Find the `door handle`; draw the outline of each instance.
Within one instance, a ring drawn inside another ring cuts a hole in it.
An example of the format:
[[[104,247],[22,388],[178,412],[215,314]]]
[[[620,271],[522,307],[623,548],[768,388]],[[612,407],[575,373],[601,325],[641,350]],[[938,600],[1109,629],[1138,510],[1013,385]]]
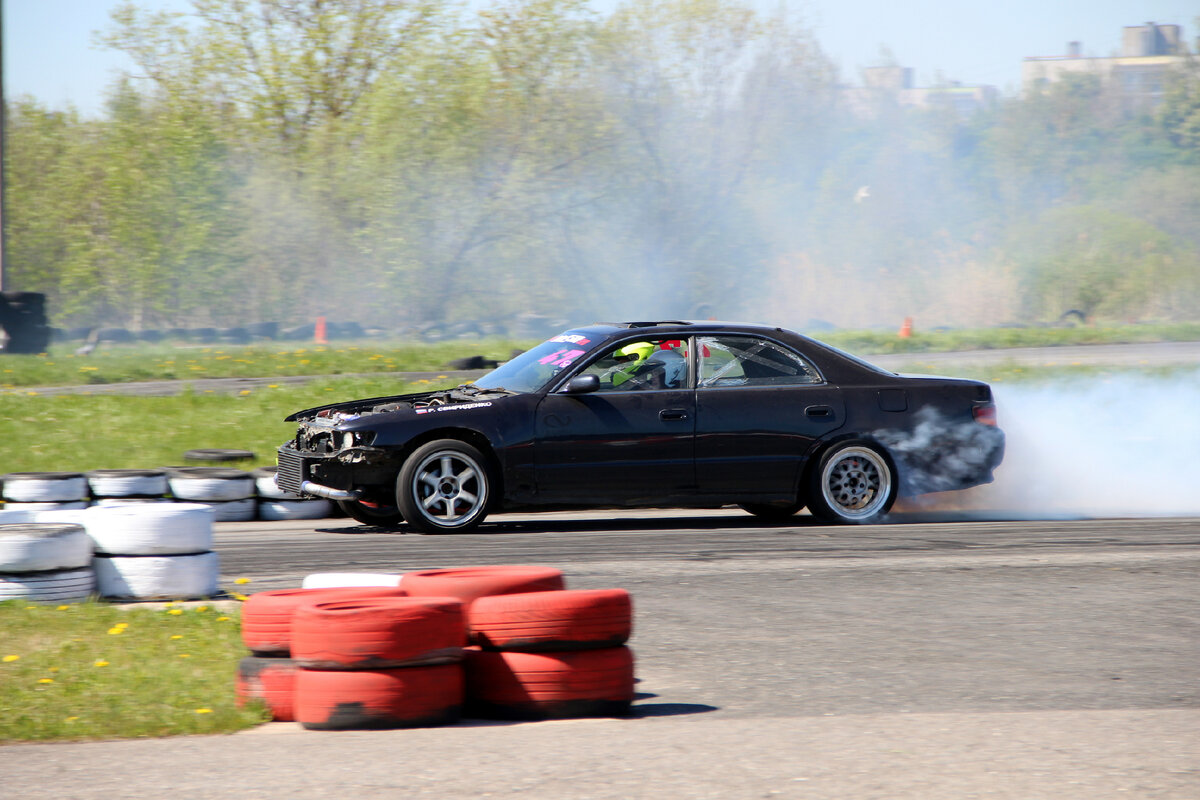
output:
[[[663,421],[680,420],[684,420],[688,418],[687,409],[675,408],[668,409],[660,410],[659,416]]]
[[[822,405],[813,405],[815,406],[810,406],[805,409],[805,414],[810,417],[819,418],[828,418],[832,417],[834,412],[832,406]]]

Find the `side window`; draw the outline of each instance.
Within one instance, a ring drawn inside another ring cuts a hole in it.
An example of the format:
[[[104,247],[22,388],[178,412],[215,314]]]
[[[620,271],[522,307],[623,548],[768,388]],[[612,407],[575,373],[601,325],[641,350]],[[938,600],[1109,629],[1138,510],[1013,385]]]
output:
[[[769,341],[750,337],[723,336],[719,337],[701,337],[697,340],[699,361],[699,387],[804,385],[820,383],[822,379],[816,369],[797,354]]]
[[[686,342],[679,340],[657,339],[646,339],[625,343],[603,355],[579,374],[596,374],[600,380],[600,392],[649,390],[658,389],[685,389],[688,385],[688,367]]]

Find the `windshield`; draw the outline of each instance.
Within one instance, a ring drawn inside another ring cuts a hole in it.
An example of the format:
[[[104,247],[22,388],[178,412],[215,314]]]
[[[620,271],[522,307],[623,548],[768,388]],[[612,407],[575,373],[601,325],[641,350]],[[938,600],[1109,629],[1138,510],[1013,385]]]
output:
[[[494,370],[474,381],[474,386],[486,389],[500,389],[521,393],[535,392],[545,387],[562,371],[588,352],[594,345],[596,340],[585,335],[569,331],[551,339],[501,365]]]

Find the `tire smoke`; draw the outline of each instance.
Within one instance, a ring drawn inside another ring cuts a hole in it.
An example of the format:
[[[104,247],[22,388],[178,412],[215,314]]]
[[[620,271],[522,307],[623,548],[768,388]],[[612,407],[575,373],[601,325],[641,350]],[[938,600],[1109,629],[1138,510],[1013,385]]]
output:
[[[1041,385],[993,385],[1001,427],[1007,436],[1005,460],[996,470],[994,483],[963,492],[919,499],[918,507],[983,511],[1022,518],[1200,516],[1200,371],[1196,372],[1160,378],[1138,375],[1097,378]]]

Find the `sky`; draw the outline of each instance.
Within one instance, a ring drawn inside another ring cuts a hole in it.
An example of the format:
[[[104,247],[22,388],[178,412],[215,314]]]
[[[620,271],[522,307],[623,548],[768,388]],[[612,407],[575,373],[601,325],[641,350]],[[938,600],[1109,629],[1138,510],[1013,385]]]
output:
[[[786,0],[786,7],[800,16],[838,67],[844,83],[860,84],[860,69],[879,64],[885,46],[901,65],[913,68],[917,87],[931,85],[939,79],[991,85],[1010,95],[1019,91],[1020,64],[1024,57],[1063,55],[1069,41],[1081,41],[1084,56],[1109,56],[1119,51],[1122,27],[1152,22],[1181,25],[1187,45],[1195,52],[1200,0],[1008,0],[1004,2],[965,0]],[[95,47],[93,32],[109,27],[109,11],[120,3],[115,0],[0,0],[3,11],[4,90],[8,98],[29,94],[51,109],[73,106],[88,117],[101,113],[106,90],[120,73],[134,68],[123,55]],[[140,0],[141,7],[185,11],[191,6],[187,0]],[[742,0],[767,13],[779,7],[781,0]],[[609,12],[619,0],[592,0],[594,9]]]

